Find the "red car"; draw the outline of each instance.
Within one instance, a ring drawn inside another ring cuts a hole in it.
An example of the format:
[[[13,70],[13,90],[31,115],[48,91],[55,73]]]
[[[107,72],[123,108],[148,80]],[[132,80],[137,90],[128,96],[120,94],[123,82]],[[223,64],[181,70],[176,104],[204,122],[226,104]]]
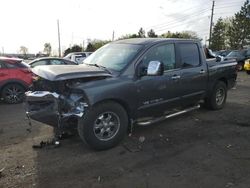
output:
[[[22,59],[12,58],[0,57],[0,96],[6,103],[13,104],[22,102],[24,98],[24,93],[27,89],[32,83],[32,78],[33,74],[30,69],[26,64],[22,62]]]

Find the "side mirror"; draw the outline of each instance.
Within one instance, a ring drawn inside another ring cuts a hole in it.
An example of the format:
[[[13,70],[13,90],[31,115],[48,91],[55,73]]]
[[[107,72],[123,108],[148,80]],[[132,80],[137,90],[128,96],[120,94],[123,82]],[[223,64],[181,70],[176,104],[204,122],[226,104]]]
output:
[[[216,62],[221,62],[222,60],[223,59],[219,56],[216,56]]]
[[[148,65],[147,71],[147,75],[150,76],[155,76],[162,75],[164,71],[164,68],[162,63],[158,61],[150,61]]]

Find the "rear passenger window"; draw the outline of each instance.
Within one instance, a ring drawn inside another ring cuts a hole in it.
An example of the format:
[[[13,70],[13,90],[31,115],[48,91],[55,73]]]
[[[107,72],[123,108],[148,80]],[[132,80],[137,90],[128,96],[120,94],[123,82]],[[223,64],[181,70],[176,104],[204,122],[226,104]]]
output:
[[[196,44],[179,44],[179,46],[181,58],[182,67],[186,68],[190,67],[194,67],[199,66],[200,62],[199,52],[198,47]]]

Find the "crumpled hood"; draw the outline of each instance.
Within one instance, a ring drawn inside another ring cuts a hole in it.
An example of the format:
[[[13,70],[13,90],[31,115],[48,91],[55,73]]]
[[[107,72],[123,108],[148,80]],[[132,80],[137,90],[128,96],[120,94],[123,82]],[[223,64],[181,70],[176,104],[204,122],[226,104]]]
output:
[[[105,76],[110,77],[111,75],[106,71],[100,68],[93,66],[86,65],[82,64],[84,65],[57,65],[41,66],[37,66],[34,68],[32,70],[33,73],[45,79],[52,81],[56,81],[72,79],[88,77]]]

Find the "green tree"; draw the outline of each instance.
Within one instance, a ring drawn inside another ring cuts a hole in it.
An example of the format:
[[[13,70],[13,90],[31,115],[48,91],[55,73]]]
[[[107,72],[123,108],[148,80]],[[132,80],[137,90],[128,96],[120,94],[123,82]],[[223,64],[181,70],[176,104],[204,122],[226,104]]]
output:
[[[71,53],[71,48],[67,48],[64,52],[63,55],[64,56],[69,55],[67,54]]]
[[[73,47],[72,45],[71,52],[82,52],[83,50],[83,48],[82,47],[78,45],[74,45]]]
[[[83,48],[82,47],[78,45],[75,45],[70,48],[68,48],[64,51],[63,55],[65,56],[69,54],[69,53],[76,52],[82,52],[83,50]]]
[[[142,28],[140,28],[138,32],[138,37],[141,38],[145,38],[146,37],[145,32],[146,31]]]
[[[226,24],[225,24],[223,19],[221,18],[219,18],[213,29],[211,40],[211,43],[209,48],[211,48],[211,49],[216,51],[225,49],[226,47]]]
[[[136,34],[127,34],[123,36],[118,39],[118,40],[127,39],[134,38],[138,38],[138,35]]]
[[[87,46],[86,51],[92,52],[98,49],[106,44],[110,42],[111,41],[105,40],[92,40],[91,42],[90,40]]]
[[[192,31],[186,31],[171,33],[173,32],[168,31],[167,33],[163,33],[161,36],[161,37],[166,38],[177,38],[192,39],[199,39],[197,33]]]
[[[151,38],[157,38],[158,37],[153,29],[151,29],[147,32],[147,36]]]
[[[51,54],[52,48],[50,43],[45,43],[44,46],[44,53],[46,53],[49,57]]]
[[[240,11],[236,13],[229,28],[227,33],[230,47],[234,49],[242,48],[244,46],[248,44],[249,44],[250,36],[250,7],[249,0],[246,0],[242,7]]]
[[[95,51],[95,49],[92,43],[90,42],[89,42],[86,48],[86,51],[91,52]]]

